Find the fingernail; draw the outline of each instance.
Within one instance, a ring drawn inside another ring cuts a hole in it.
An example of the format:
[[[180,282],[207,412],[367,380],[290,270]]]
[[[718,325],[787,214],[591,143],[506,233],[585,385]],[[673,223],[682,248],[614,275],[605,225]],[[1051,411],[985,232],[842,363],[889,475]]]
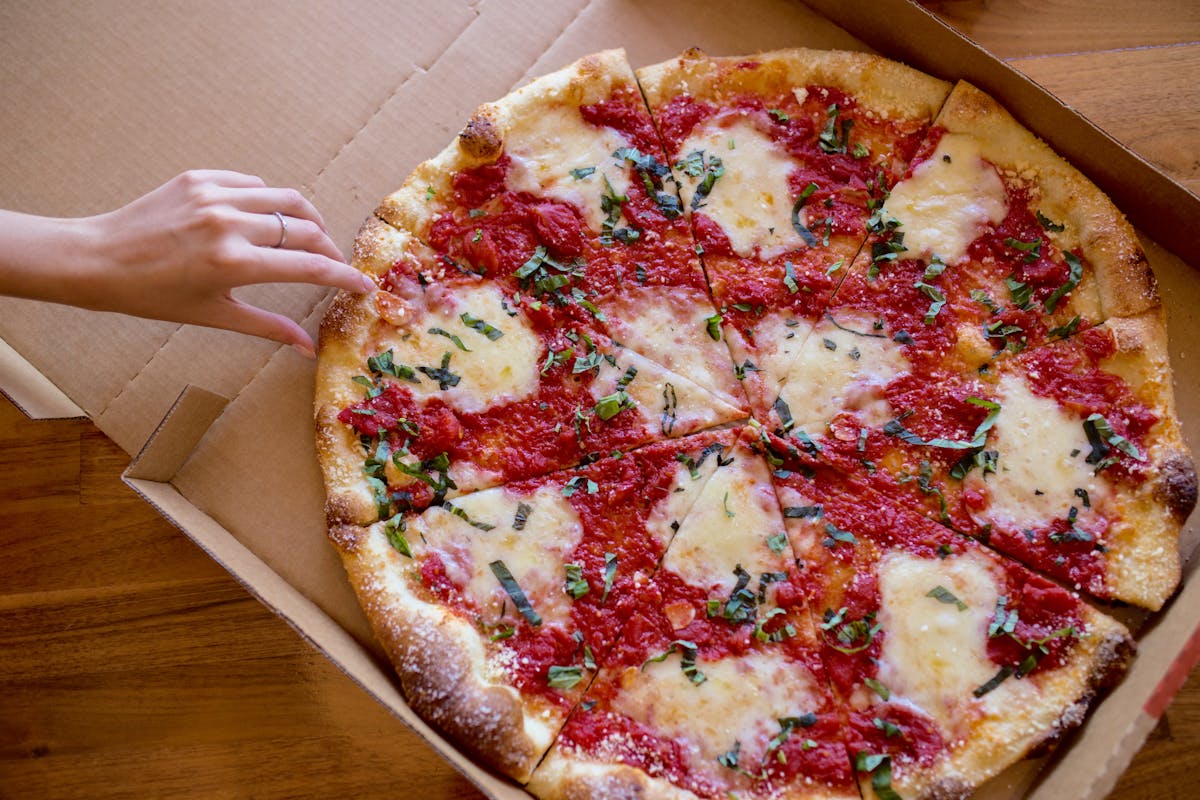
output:
[[[300,354],[309,359],[316,359],[316,354],[312,346],[306,344],[294,343],[290,346]]]
[[[370,293],[376,289],[376,285],[373,279],[369,276],[363,273],[361,277],[362,278],[363,290],[366,293]]]

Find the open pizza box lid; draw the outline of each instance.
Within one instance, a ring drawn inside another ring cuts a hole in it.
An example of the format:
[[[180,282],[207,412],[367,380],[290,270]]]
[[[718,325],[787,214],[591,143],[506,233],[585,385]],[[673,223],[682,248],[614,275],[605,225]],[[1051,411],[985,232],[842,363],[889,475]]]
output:
[[[348,253],[356,228],[417,163],[442,149],[479,103],[501,97],[516,85],[597,50],[624,46],[634,67],[657,63],[695,44],[714,54],[738,54],[789,46],[871,49],[946,79],[964,78],[988,91],[1100,185],[1150,238],[1143,239],[1167,304],[1177,390],[1200,384],[1196,333],[1200,331],[1200,279],[1182,258],[1200,267],[1200,252],[1189,232],[1200,215],[1200,201],[1031,83],[906,0],[742,3],[735,12],[719,0],[634,3],[627,0],[577,0],[548,4],[507,0],[449,0],[436,4],[413,3],[382,16],[347,15],[318,3],[281,13],[188,7],[151,19],[100,8],[40,12],[9,33],[11,55],[1,62],[4,130],[25,156],[4,166],[0,206],[53,215],[87,215],[125,203],[185,167],[212,165],[258,173],[270,184],[298,186],[321,208],[335,241]],[[322,484],[311,435],[313,364],[287,348],[233,334],[0,298],[0,388],[32,417],[86,416],[134,458],[125,481],[358,683],[493,797],[527,797],[519,787],[473,764],[407,709],[324,533]],[[1100,799],[1108,793],[1200,653],[1200,584],[1189,562],[1180,594],[1139,633],[1139,655],[1126,677],[1055,757],[1020,764],[987,786],[984,796]],[[315,287],[272,285],[246,289],[240,297],[289,315],[315,332],[329,295]],[[1179,411],[1191,450],[1200,454],[1200,395],[1178,391]],[[1200,519],[1195,515],[1183,533],[1185,555],[1200,541]],[[87,30],[75,41],[63,30]]]

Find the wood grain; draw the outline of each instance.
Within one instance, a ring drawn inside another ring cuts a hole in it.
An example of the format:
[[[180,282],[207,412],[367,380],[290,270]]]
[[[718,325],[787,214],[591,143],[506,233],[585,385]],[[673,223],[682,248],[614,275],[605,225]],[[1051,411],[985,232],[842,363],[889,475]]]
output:
[[[477,798],[482,796],[449,766],[118,481],[127,457],[86,421],[27,421],[10,403],[0,400],[0,733],[0,798],[241,797]],[[1151,4],[1070,0],[949,0],[925,5],[1077,107],[1098,124],[1196,190],[1200,186],[1200,2],[1165,0]],[[1188,797],[1200,768],[1200,670],[1195,672],[1112,795],[1115,800]]]

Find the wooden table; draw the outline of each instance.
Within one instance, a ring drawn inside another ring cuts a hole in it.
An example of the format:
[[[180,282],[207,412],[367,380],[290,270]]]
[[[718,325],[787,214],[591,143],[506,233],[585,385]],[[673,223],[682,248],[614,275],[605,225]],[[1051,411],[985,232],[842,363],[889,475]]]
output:
[[[87,421],[31,422],[0,399],[0,798],[321,796],[471,798],[479,793],[165,521],[122,485],[118,477],[128,458]],[[938,14],[1063,98],[1111,133],[1200,193],[1200,3],[1190,0],[1131,3],[1115,0],[946,1],[926,3]],[[1200,675],[1196,671],[1113,794],[1119,799],[1181,797],[1200,772]]]

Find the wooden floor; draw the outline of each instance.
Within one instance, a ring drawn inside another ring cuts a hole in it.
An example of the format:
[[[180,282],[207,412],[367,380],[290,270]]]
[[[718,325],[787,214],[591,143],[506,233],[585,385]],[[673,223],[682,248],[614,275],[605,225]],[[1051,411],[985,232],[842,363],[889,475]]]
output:
[[[0,798],[203,797],[419,797],[425,800],[479,797],[470,784],[385,712],[118,480],[127,458],[88,422],[32,422],[0,399]],[[1071,103],[1118,138],[1200,192],[1200,1],[1166,0],[1157,3],[962,0],[925,4]],[[1120,800],[1192,797],[1200,770],[1200,672],[1195,672],[1112,796]]]

